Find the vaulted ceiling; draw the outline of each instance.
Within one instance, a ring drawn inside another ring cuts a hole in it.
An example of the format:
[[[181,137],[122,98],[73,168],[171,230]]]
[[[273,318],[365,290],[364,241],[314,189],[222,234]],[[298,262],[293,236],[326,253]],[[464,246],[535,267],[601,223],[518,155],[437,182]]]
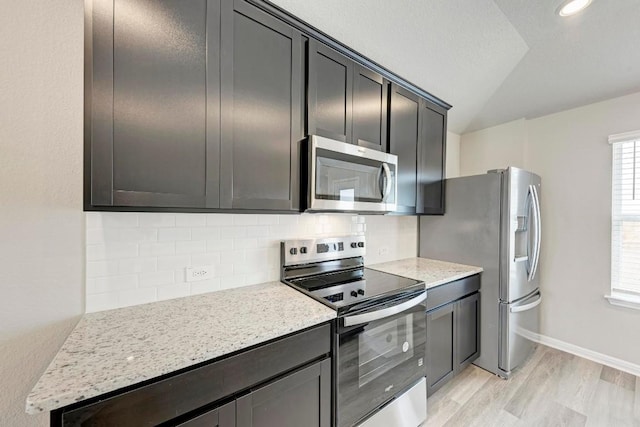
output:
[[[453,105],[449,115],[449,129],[461,134],[522,118],[533,118],[593,102],[640,91],[640,0],[594,0],[591,6],[579,14],[568,18],[561,18],[555,12],[561,0],[271,0],[276,4],[403,77]]]

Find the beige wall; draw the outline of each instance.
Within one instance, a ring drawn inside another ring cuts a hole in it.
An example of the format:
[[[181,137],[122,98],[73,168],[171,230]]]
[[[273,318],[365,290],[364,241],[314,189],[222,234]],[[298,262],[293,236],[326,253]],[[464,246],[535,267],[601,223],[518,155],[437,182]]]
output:
[[[501,125],[462,135],[461,139],[460,160],[460,175],[484,174],[487,170],[502,168],[509,166],[525,167],[526,121],[522,119]]]
[[[29,416],[24,413],[26,395],[51,360],[83,310],[83,234],[84,226],[81,201],[82,183],[82,112],[83,2],[78,0],[43,2],[4,0],[0,5],[0,131],[0,425],[14,427],[40,425],[48,425],[48,415]]]
[[[610,287],[611,150],[607,142],[607,135],[640,129],[640,93],[634,94],[531,120],[522,120],[461,136],[461,173],[465,175],[481,173],[485,170],[510,165],[521,166],[541,175],[543,184],[541,195],[543,230],[542,254],[540,271],[543,296],[541,334],[575,345],[640,365],[640,311],[612,306],[604,298]]]
[[[447,132],[446,155],[446,178],[451,178],[459,176],[460,172],[460,135],[449,131]]]

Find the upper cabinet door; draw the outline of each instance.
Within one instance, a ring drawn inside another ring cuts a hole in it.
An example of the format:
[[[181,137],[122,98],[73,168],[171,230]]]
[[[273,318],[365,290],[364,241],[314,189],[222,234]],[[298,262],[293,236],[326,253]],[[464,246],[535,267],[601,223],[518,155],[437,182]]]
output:
[[[444,189],[445,167],[446,123],[447,114],[446,110],[422,99],[421,112],[421,139],[418,149],[418,196],[417,201],[418,213],[429,214],[444,214],[445,210]]]
[[[396,213],[416,214],[417,183],[417,157],[418,147],[421,135],[420,122],[420,97],[392,83],[391,88],[389,115],[389,152],[398,156],[397,186],[398,190],[398,198]]]
[[[91,171],[91,190],[89,204],[96,206],[171,207],[218,207],[218,178],[207,171],[217,169],[219,154],[219,114],[217,104],[219,85],[219,37],[216,31],[207,31],[209,26],[217,27],[220,19],[220,0],[94,0],[92,4],[92,22],[91,59],[87,99],[90,104],[87,130],[90,156],[87,161]]]
[[[353,143],[370,148],[386,152],[387,136],[388,81],[378,74],[362,66],[356,64],[354,68],[353,109],[352,117],[353,121]]]
[[[303,103],[304,48],[301,34],[291,27],[241,0],[222,2],[222,57],[221,78],[222,90],[221,109],[222,131],[221,156],[221,208],[268,210],[299,210],[299,145],[304,136],[302,127]]]
[[[350,59],[315,40],[310,40],[308,52],[308,133],[322,136],[346,142],[352,143],[352,107],[354,62]]]

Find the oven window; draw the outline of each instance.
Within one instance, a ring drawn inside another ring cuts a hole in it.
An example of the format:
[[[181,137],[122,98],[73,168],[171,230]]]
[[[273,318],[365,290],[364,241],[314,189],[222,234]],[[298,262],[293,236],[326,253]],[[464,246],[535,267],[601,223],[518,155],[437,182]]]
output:
[[[413,313],[400,318],[381,324],[373,328],[367,329],[358,336],[359,344],[359,388],[363,386],[408,360],[414,357],[413,326]]]
[[[337,427],[353,427],[364,416],[391,399],[404,389],[426,375],[424,360],[426,349],[426,325],[425,306],[421,304],[401,313],[364,324],[351,327],[339,327],[339,337],[337,375]]]

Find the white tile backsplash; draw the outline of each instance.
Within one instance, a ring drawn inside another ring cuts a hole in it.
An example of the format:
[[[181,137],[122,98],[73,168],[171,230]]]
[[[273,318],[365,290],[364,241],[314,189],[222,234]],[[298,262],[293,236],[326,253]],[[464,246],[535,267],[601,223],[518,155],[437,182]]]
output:
[[[370,264],[417,256],[417,217],[403,216],[362,216],[343,214],[259,215],[251,214],[198,214],[87,212],[86,217],[86,249],[87,261],[86,312],[93,312],[236,287],[245,286],[279,279],[279,243],[282,239],[363,234],[367,237],[366,263]],[[191,266],[212,266],[212,278],[196,282],[185,282],[185,268]]]

